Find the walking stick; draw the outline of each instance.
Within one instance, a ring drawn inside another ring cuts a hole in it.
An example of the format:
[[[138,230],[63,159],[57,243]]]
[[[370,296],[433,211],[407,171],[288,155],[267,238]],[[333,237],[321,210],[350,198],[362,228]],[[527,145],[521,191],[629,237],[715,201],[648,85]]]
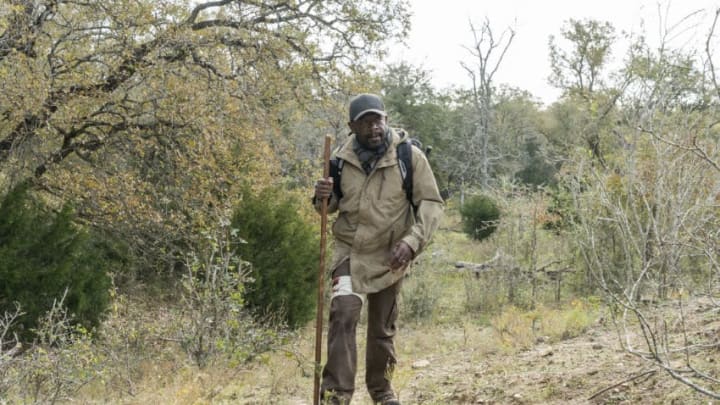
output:
[[[317,302],[315,348],[314,387],[314,395],[313,404],[318,405],[320,400],[320,384],[321,362],[323,319],[324,287],[325,259],[328,199],[324,198],[321,203],[321,227],[320,250],[320,262],[318,274],[318,285]],[[324,146],[324,155],[323,178],[329,177],[330,146],[332,141],[331,135],[326,135]]]

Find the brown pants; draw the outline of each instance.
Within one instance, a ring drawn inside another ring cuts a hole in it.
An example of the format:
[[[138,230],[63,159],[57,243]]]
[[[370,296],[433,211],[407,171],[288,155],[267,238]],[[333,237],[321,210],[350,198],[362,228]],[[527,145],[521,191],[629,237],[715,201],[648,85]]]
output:
[[[330,307],[327,349],[327,361],[322,373],[322,391],[325,397],[334,396],[339,399],[338,403],[348,403],[354,392],[357,365],[356,329],[362,307],[362,299],[353,295],[345,295],[333,298]],[[400,288],[400,281],[383,290],[367,295],[368,307],[368,317],[366,355],[366,386],[372,399],[376,402],[393,393],[391,379],[396,360],[393,339],[396,332],[396,321],[398,313],[397,298]],[[333,277],[350,274],[349,267],[349,260],[345,260],[333,273]]]

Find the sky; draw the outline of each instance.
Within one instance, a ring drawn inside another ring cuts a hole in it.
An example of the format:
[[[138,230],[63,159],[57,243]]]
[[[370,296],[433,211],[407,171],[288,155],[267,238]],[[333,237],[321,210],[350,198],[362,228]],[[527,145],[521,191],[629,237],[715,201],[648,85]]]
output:
[[[646,32],[650,41],[659,41],[661,29],[681,22],[683,34],[672,39],[672,46],[703,45],[716,8],[720,7],[720,0],[677,0],[673,1],[619,0],[434,0],[410,0],[412,14],[412,29],[405,45],[392,46],[390,60],[407,61],[430,72],[433,85],[439,89],[451,87],[469,87],[471,83],[459,61],[473,63],[473,59],[466,47],[471,46],[473,41],[470,22],[478,29],[487,17],[496,38],[509,27],[513,27],[516,35],[495,77],[495,84],[505,84],[528,91],[547,105],[559,97],[559,91],[548,84],[550,70],[548,41],[551,35],[559,37],[562,24],[570,19],[592,19],[611,22],[618,34]],[[619,65],[627,47],[627,41],[620,39],[614,50],[614,64]],[[683,18],[698,10],[705,10],[682,22]]]

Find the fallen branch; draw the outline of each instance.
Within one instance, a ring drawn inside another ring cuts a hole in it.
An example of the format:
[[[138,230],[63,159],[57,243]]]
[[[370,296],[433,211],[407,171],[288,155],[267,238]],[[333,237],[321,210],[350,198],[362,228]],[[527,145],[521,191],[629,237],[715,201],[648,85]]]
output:
[[[597,392],[588,398],[589,401],[592,400],[606,392],[612,389],[638,379],[644,376],[651,375],[657,372],[657,370],[649,370],[644,372],[626,379],[611,386],[605,388]]]
[[[454,264],[455,269],[466,269],[477,273],[477,272],[494,270],[493,266],[488,263],[477,263],[469,262],[459,261]]]
[[[466,269],[472,271],[478,278],[481,271],[492,271],[502,267],[502,262],[501,260],[504,256],[502,252],[498,250],[492,259],[482,263],[478,263],[459,261],[454,264],[455,269]]]

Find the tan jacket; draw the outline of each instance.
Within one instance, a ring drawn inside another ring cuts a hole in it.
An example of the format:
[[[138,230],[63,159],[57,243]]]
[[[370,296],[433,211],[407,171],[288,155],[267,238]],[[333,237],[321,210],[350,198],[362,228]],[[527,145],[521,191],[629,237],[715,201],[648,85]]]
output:
[[[344,160],[341,180],[342,200],[338,201],[335,195],[331,197],[328,207],[328,213],[339,212],[332,228],[335,241],[333,259],[333,269],[349,256],[353,291],[359,293],[373,293],[388,287],[403,277],[404,270],[391,271],[389,266],[391,250],[396,242],[403,240],[413,249],[417,256],[427,244],[438,225],[443,211],[443,202],[430,166],[423,152],[413,145],[412,155],[413,177],[413,201],[418,208],[415,216],[402,185],[402,180],[397,155],[397,144],[404,140],[392,129],[392,142],[385,155],[379,160],[371,173],[366,175],[352,147],[356,135],[352,134],[334,155]]]

